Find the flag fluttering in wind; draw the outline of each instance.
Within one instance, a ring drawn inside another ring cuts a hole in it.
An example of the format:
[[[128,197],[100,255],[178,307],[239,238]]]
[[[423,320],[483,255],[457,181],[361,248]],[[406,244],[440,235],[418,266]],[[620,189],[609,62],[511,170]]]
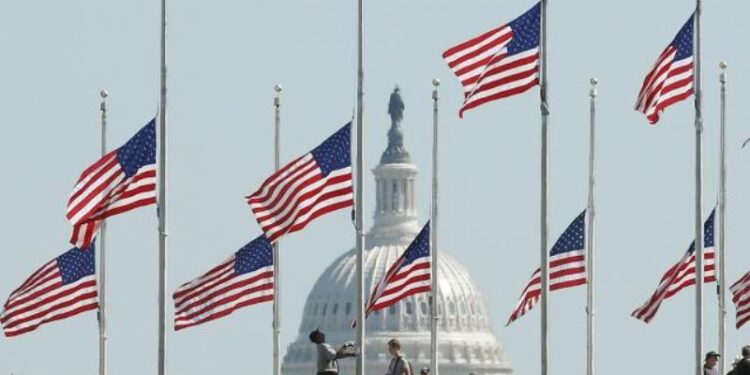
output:
[[[459,112],[460,118],[468,110],[489,102],[522,93],[539,84],[539,61],[541,3],[537,3],[533,8],[509,23],[494,29],[449,49],[443,53],[443,57],[451,69],[461,82],[464,89],[464,102]]]
[[[644,113],[651,124],[655,124],[659,121],[661,113],[668,107],[689,97],[693,94],[694,72],[693,67],[694,63],[693,40],[695,16],[693,15],[684,25],[671,43],[662,53],[645,79],[638,97],[635,109],[640,112]]]
[[[291,162],[267,178],[256,192],[246,198],[260,226],[271,243],[275,242],[283,235],[301,230],[317,217],[353,205],[352,171],[351,164],[351,122],[332,135],[309,153]]]
[[[273,247],[263,234],[243,247],[227,260],[200,277],[179,287],[173,295],[175,306],[175,330],[179,330],[197,325],[226,316],[243,307],[274,300],[274,294]]]
[[[636,318],[648,323],[654,318],[663,301],[670,298],[686,287],[694,285],[696,281],[696,272],[695,241],[693,241],[688,251],[679,262],[670,268],[662,278],[658,287],[652,296],[640,307],[634,311],[631,315]],[[715,274],[714,222],[714,209],[704,224],[704,282],[707,283],[716,281]]]
[[[82,173],[69,199],[66,216],[74,226],[71,242],[79,248],[87,248],[93,241],[104,219],[144,206],[156,204],[156,144],[155,119],[153,119],[121,147],[108,153]]]
[[[586,284],[585,235],[585,211],[578,215],[561,236],[550,251],[549,264],[549,283],[551,291],[559,290]],[[523,291],[519,301],[509,319],[506,326],[511,324],[533,308],[538,303],[541,292],[541,272],[538,267],[532,275],[531,279]]]
[[[71,317],[90,310],[98,309],[98,298],[97,283],[95,273],[95,252],[92,245],[89,249],[74,248],[68,251],[44,265],[30,276],[20,287],[13,291],[4,306],[0,319],[5,335],[9,337],[16,336],[33,331],[43,324]]]
[[[736,328],[739,329],[750,320],[750,271],[729,288],[733,295],[733,299],[736,309]]]
[[[429,237],[430,239],[430,223],[428,222],[404,252],[388,270],[381,280],[377,284],[368,301],[366,311],[366,317],[372,312],[386,308],[395,304],[403,299],[416,294],[427,292],[431,291],[431,262]]]

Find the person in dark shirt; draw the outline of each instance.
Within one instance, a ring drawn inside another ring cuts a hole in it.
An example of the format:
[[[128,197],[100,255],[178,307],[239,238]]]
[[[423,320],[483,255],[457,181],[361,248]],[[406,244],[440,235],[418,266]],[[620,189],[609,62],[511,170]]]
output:
[[[735,368],[732,373],[734,375],[750,375],[750,346],[744,346],[742,349],[742,358],[737,364]]]

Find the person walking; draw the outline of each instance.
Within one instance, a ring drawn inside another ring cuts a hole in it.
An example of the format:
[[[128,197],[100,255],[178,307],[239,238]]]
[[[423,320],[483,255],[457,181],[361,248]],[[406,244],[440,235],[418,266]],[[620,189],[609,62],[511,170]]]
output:
[[[392,357],[385,375],[413,375],[412,368],[410,362],[402,355],[401,350],[402,349],[401,344],[398,340],[394,338],[387,342],[388,350]]]
[[[717,352],[713,351],[709,351],[705,356],[704,364],[703,369],[703,375],[720,375],[718,367],[718,360],[720,356]]]

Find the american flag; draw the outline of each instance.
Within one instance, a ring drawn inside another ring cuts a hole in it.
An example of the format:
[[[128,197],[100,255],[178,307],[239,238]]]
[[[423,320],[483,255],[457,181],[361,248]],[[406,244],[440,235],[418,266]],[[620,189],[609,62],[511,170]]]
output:
[[[738,329],[743,326],[746,322],[750,321],[750,271],[729,288],[733,295],[733,301],[736,307],[736,328]]]
[[[153,119],[123,146],[106,154],[82,173],[69,199],[66,216],[74,226],[71,243],[80,248],[87,248],[93,241],[104,219],[144,206],[156,203],[156,158],[155,119]]]
[[[377,284],[368,301],[366,309],[366,316],[372,312],[386,308],[407,297],[431,290],[431,269],[430,246],[429,238],[430,234],[429,221],[404,252],[388,270],[382,279]]]
[[[656,124],[659,120],[661,113],[668,107],[689,97],[693,92],[693,40],[694,16],[691,16],[681,29],[675,38],[659,57],[653,67],[644,80],[635,108],[638,111],[644,113],[651,124]]]
[[[443,53],[443,57],[451,69],[461,82],[464,89],[464,101],[458,115],[463,118],[463,112],[489,102],[522,93],[539,84],[540,19],[541,3],[537,3],[534,7],[519,17],[507,24],[496,28],[449,49]]]
[[[686,287],[694,285],[696,280],[695,243],[693,240],[688,251],[679,262],[670,268],[662,278],[658,287],[651,297],[639,308],[634,311],[631,315],[636,318],[648,323],[654,318],[663,301],[670,298]],[[704,224],[704,283],[715,282],[715,265],[714,260],[715,256],[714,245],[714,212],[713,210]]]
[[[586,284],[585,253],[585,210],[575,218],[551,249],[548,261],[549,267],[549,287],[551,291],[559,290]],[[531,279],[523,291],[517,304],[506,325],[510,325],[534,307],[539,302],[541,291],[541,271],[539,267],[532,275]]]
[[[309,153],[291,162],[266,179],[257,191],[246,198],[260,226],[272,244],[285,234],[302,230],[314,219],[327,213],[353,205],[350,135],[351,122],[339,130]]]
[[[13,291],[4,306],[4,310],[0,316],[0,321],[7,337],[17,336],[35,330],[43,324],[71,317],[86,311],[98,309],[98,296],[95,272],[95,253],[93,245],[87,249],[74,248],[47,263],[29,277],[20,287]]]
[[[261,235],[243,247],[227,260],[200,277],[179,287],[173,295],[175,306],[175,331],[197,325],[226,316],[243,307],[274,300],[274,294],[273,247],[265,236]]]

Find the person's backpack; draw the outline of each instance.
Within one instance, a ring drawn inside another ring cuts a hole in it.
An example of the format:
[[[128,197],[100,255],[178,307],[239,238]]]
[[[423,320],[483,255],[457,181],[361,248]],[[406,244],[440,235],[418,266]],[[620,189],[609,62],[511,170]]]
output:
[[[408,366],[409,370],[409,373],[412,375],[416,375],[413,369],[411,362],[402,356],[400,358],[399,356],[399,361],[401,361],[405,362],[405,365]],[[400,373],[399,375],[401,375]]]

